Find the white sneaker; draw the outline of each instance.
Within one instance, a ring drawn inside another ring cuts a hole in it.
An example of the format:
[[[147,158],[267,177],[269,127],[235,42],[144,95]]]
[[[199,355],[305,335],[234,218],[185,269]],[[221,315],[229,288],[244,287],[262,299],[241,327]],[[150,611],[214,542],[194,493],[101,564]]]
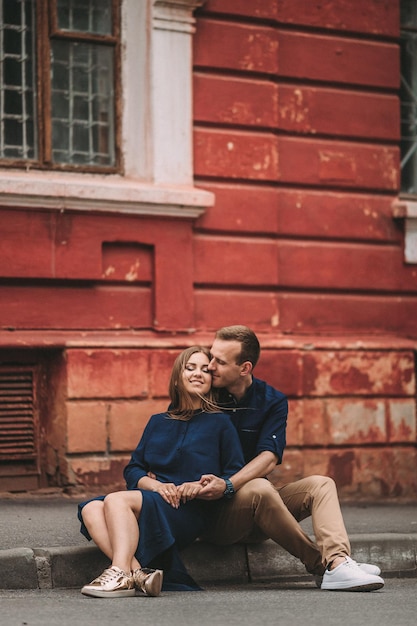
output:
[[[362,570],[369,574],[377,576],[380,576],[381,572],[381,569],[377,566],[372,564],[364,563],[359,563],[355,561],[349,557],[345,557],[348,562],[352,562],[357,564]]]
[[[371,591],[379,589],[384,586],[384,580],[377,575],[368,573],[364,570],[363,566],[360,566],[354,561],[347,556],[346,560],[334,569],[330,571],[326,569],[321,586],[321,590],[348,591]]]
[[[108,597],[130,597],[135,595],[135,588],[133,576],[132,574],[127,574],[116,566],[111,566],[111,568],[105,569],[103,573],[89,584],[84,586],[81,590],[81,593],[85,595],[101,598]]]
[[[380,576],[381,572],[379,567],[372,564],[364,563],[359,563],[350,558],[350,557],[346,556],[346,561],[355,563],[363,571],[371,575]],[[315,585],[320,588],[323,581],[323,575],[314,575]]]

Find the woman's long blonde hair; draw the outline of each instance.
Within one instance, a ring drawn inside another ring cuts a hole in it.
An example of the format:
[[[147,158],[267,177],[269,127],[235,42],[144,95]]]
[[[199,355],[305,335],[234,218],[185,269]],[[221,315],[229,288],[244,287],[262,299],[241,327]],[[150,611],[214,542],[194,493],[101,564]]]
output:
[[[186,365],[194,353],[202,353],[206,355],[210,362],[211,358],[209,350],[204,347],[196,345],[188,348],[179,354],[174,363],[172,370],[169,386],[169,394],[171,402],[168,412],[171,418],[186,420],[190,419],[194,413],[193,401],[191,396],[184,386],[183,375]],[[221,412],[215,401],[215,395],[212,389],[207,394],[201,396],[201,410],[204,412]]]

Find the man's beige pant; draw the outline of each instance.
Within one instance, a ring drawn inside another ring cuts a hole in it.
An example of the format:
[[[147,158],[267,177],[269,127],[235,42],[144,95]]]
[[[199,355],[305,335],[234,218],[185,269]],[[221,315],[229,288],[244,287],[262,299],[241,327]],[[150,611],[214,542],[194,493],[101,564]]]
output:
[[[276,490],[268,480],[260,478],[250,481],[238,491],[231,500],[220,501],[219,514],[215,524],[203,538],[208,541],[220,545],[227,545],[239,542],[249,543],[258,542],[270,538],[300,560],[311,574],[322,574],[326,565],[337,557],[350,555],[350,545],[340,508],[336,486],[332,479],[324,476],[310,476]],[[311,515],[316,544],[311,540],[298,523]]]

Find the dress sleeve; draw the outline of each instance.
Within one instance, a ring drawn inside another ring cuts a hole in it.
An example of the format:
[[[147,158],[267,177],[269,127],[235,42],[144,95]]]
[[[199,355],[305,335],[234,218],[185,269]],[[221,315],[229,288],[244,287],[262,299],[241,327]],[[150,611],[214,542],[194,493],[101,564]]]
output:
[[[148,465],[145,461],[144,454],[147,442],[152,433],[154,420],[154,416],[152,416],[145,428],[141,438],[136,448],[133,452],[130,460],[128,464],[124,469],[123,475],[125,480],[127,489],[129,490],[136,489],[139,480],[146,475],[150,469]]]
[[[237,431],[231,422],[229,416],[224,415],[225,419],[224,423],[224,427],[221,434],[220,443],[220,451],[221,473],[221,478],[228,478],[240,470],[245,464],[244,458],[240,441]]]

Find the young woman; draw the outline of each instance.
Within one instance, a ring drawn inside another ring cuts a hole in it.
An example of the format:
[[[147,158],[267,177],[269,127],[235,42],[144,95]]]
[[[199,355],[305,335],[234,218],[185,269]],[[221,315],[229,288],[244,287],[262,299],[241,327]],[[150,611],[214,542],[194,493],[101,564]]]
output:
[[[169,411],[151,417],[124,473],[128,489],[90,500],[79,505],[79,518],[82,523],[81,532],[95,543],[111,560],[111,566],[81,590],[83,594],[96,597],[122,597],[135,595],[135,588],[150,596],[159,596],[162,584],[162,571],[158,567],[164,567],[166,579],[182,588],[199,588],[186,573],[177,552],[191,543],[207,529],[216,513],[216,501],[209,502],[198,498],[202,485],[199,481],[203,474],[213,474],[227,479],[242,467],[244,462],[238,435],[228,416],[221,413],[213,401],[211,389],[211,375],[208,369],[210,354],[204,347],[194,346],[183,351],[174,362],[169,388],[171,403]]]

